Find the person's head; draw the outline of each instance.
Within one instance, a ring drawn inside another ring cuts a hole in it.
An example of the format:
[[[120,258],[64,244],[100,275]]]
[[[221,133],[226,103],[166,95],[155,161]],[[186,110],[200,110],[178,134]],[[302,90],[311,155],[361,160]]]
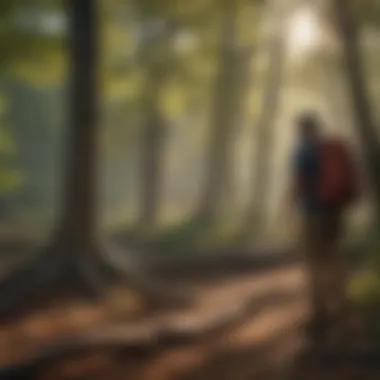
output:
[[[314,141],[318,140],[320,135],[321,123],[317,115],[310,113],[304,113],[299,116],[297,120],[298,134],[299,138],[303,141]]]

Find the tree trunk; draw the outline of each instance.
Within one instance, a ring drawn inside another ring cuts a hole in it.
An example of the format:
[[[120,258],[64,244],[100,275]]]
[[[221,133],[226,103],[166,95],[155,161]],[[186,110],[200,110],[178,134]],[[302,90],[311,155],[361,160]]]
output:
[[[236,3],[232,4],[225,3],[222,18],[219,53],[219,71],[216,78],[214,106],[208,155],[207,164],[204,181],[204,188],[201,197],[200,214],[213,217],[217,214],[218,209],[221,204],[226,184],[229,183],[228,176],[229,167],[228,162],[230,158],[231,136],[233,130],[235,118],[234,99],[236,95],[236,87],[238,74],[235,69],[237,46],[237,14]]]
[[[23,306],[25,299],[34,299],[38,297],[55,297],[58,290],[81,292],[87,295],[100,295],[104,293],[104,286],[122,276],[129,286],[141,294],[148,307],[163,303],[174,307],[189,303],[189,297],[184,298],[183,293],[174,291],[165,284],[144,276],[138,267],[121,256],[117,258],[100,244],[96,211],[97,207],[96,191],[97,187],[97,157],[98,118],[97,111],[98,104],[97,67],[98,62],[97,37],[98,28],[97,21],[97,0],[72,0],[68,2],[69,18],[71,23],[69,45],[71,68],[70,107],[71,120],[68,141],[69,145],[67,175],[64,187],[66,191],[61,218],[58,230],[52,241],[33,264],[27,264],[1,281],[0,316],[10,312],[16,307]]]
[[[71,118],[69,127],[68,146],[69,147],[65,189],[66,189],[62,213],[62,229],[65,234],[82,246],[90,246],[97,236],[97,196],[96,191],[97,187],[98,131],[99,124],[98,115],[98,64],[99,60],[98,53],[98,29],[97,0],[70,0],[68,6],[70,25],[69,31],[70,73],[70,93],[69,104],[71,111]]]
[[[235,156],[238,142],[239,144],[239,134],[243,126],[245,113],[246,100],[251,89],[251,79],[252,59],[254,52],[254,47],[249,47],[246,49],[242,49],[236,55],[233,70],[236,72],[233,97],[230,104],[232,116],[231,123],[231,129],[226,164],[227,165],[225,179],[223,187],[224,196],[223,197],[223,203],[227,205],[232,212],[236,211],[237,192],[236,163]]]
[[[255,231],[259,233],[258,229],[263,228],[265,223],[265,217],[268,207],[270,191],[269,191],[271,170],[270,169],[270,161],[273,156],[273,149],[275,118],[277,114],[279,104],[284,62],[284,44],[283,29],[279,22],[277,29],[271,37],[268,54],[269,59],[264,88],[263,101],[261,111],[254,136],[254,145],[256,146],[252,161],[253,172],[251,189],[252,194],[248,211],[248,218],[250,223],[254,223]]]
[[[145,119],[143,125],[142,136],[141,159],[142,163],[141,168],[141,198],[140,221],[141,226],[146,227],[152,227],[156,222],[158,217],[160,201],[162,173],[164,140],[165,132],[165,122],[159,108],[159,96],[163,81],[166,75],[161,69],[158,73],[153,66],[150,70],[147,88],[146,100],[143,109]]]
[[[96,189],[96,167],[97,107],[97,13],[97,2],[93,0],[69,0],[68,7],[70,24],[69,46],[71,70],[70,96],[69,111],[71,116],[68,141],[69,145],[67,175],[64,187],[66,191],[61,218],[57,232],[33,265],[28,264],[3,280],[0,285],[2,296],[0,304],[0,313],[6,313],[15,307],[22,306],[23,301],[41,296],[51,296],[57,287],[68,287],[77,291],[99,291],[98,270],[95,253],[99,253],[95,243],[96,235],[96,202],[94,189]]]
[[[334,0],[334,14],[340,37],[342,41],[346,65],[349,86],[351,91],[352,104],[357,126],[357,132],[361,142],[364,162],[369,174],[374,193],[375,208],[377,218],[380,214],[380,146],[376,130],[376,124],[371,111],[371,106],[369,98],[369,92],[367,88],[363,64],[358,41],[358,32],[355,20],[347,2],[343,0]]]

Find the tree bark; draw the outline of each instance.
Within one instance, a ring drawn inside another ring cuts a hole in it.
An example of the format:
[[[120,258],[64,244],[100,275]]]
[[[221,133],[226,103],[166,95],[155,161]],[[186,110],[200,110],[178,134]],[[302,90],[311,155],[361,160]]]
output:
[[[51,296],[58,288],[62,288],[93,293],[99,290],[98,264],[95,253],[99,253],[96,244],[96,199],[95,195],[96,183],[96,175],[97,101],[97,0],[71,0],[67,2],[70,24],[69,31],[70,79],[69,113],[71,117],[68,140],[69,151],[67,155],[68,161],[66,180],[63,185],[66,191],[57,231],[34,263],[22,266],[8,277],[2,280],[0,286],[2,293],[0,305],[0,315],[6,315],[23,304],[25,300]]]
[[[71,68],[70,98],[69,109],[71,117],[68,141],[69,147],[66,180],[63,186],[66,191],[63,204],[62,216],[58,225],[58,230],[40,256],[32,265],[27,264],[0,282],[1,291],[0,314],[10,313],[12,308],[22,305],[26,299],[54,296],[58,289],[71,290],[88,295],[103,295],[105,285],[119,277],[123,276],[128,285],[141,294],[147,302],[147,306],[167,302],[177,307],[184,300],[182,294],[174,292],[163,284],[144,276],[135,265],[125,265],[125,260],[118,260],[108,252],[108,249],[100,244],[97,217],[97,180],[98,96],[98,49],[97,0],[69,0],[68,5],[70,28],[69,45]]]
[[[65,194],[62,213],[61,226],[63,232],[82,246],[90,246],[96,239],[98,226],[97,217],[97,196],[96,191],[97,187],[98,131],[99,126],[98,109],[99,105],[98,93],[98,66],[99,60],[98,53],[98,29],[99,31],[97,1],[91,0],[69,0],[68,7],[70,25],[69,29],[70,81],[69,103],[71,118],[69,126],[68,147],[68,162],[66,175]]]
[[[237,5],[234,3],[229,3],[225,2],[222,17],[219,53],[219,70],[216,77],[213,117],[211,128],[207,165],[205,173],[203,193],[201,195],[200,214],[213,217],[217,214],[218,209],[221,205],[226,184],[229,183],[228,177],[231,141],[235,118],[234,99],[236,92],[239,74],[235,69],[237,46]]]
[[[141,168],[141,199],[140,222],[141,226],[146,227],[152,227],[156,222],[159,214],[159,210],[161,191],[163,156],[165,129],[165,122],[159,106],[159,97],[162,86],[162,82],[165,80],[166,74],[165,70],[158,70],[154,66],[149,68],[146,100],[143,108],[145,117],[142,133],[141,159],[142,163]]]
[[[248,218],[251,224],[253,222],[257,233],[259,229],[264,227],[270,192],[269,191],[271,170],[270,169],[270,161],[273,155],[273,148],[275,120],[278,111],[283,73],[284,61],[284,45],[283,28],[280,20],[277,29],[270,38],[268,55],[269,61],[266,76],[261,113],[258,120],[253,143],[256,147],[253,157],[252,162],[253,171],[251,189],[252,193],[248,211]]]
[[[235,157],[237,145],[240,142],[238,138],[244,121],[246,100],[252,85],[251,80],[252,58],[254,54],[254,47],[250,46],[248,48],[239,50],[234,59],[234,65],[233,70],[236,72],[233,97],[231,105],[231,112],[233,117],[231,121],[231,126],[232,130],[230,134],[230,140],[227,154],[226,173],[224,181],[223,190],[224,194],[223,199],[223,203],[227,205],[232,212],[236,211],[236,202],[238,199],[237,194],[236,161]]]
[[[343,0],[333,0],[334,14],[339,35],[342,41],[344,56],[346,62],[346,66],[348,82],[350,88],[353,108],[357,127],[357,133],[361,142],[364,162],[369,174],[374,196],[376,217],[379,217],[380,213],[380,146],[376,130],[376,123],[372,114],[368,88],[367,88],[362,57],[360,51],[358,37],[358,32],[355,20],[347,1]]]

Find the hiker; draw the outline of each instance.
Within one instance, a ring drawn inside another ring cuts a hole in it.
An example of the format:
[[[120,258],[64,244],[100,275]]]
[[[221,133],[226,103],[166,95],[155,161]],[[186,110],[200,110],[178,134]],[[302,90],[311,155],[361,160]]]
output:
[[[297,118],[298,140],[294,153],[292,165],[293,171],[293,199],[297,202],[301,212],[303,229],[302,233],[305,262],[309,276],[311,311],[309,330],[313,339],[322,339],[328,334],[330,329],[342,323],[344,314],[346,285],[343,261],[340,256],[339,247],[343,231],[343,222],[344,214],[348,207],[356,198],[358,194],[358,178],[356,174],[352,153],[347,142],[342,137],[323,137],[321,129],[321,122],[315,114],[306,113]]]

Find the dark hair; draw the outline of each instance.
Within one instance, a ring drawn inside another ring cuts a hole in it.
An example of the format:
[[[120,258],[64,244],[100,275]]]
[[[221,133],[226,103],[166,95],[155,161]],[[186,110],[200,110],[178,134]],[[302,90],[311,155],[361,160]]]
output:
[[[300,114],[297,119],[297,124],[299,127],[301,133],[306,134],[312,134],[316,133],[319,129],[320,125],[320,121],[317,115],[311,112]]]

